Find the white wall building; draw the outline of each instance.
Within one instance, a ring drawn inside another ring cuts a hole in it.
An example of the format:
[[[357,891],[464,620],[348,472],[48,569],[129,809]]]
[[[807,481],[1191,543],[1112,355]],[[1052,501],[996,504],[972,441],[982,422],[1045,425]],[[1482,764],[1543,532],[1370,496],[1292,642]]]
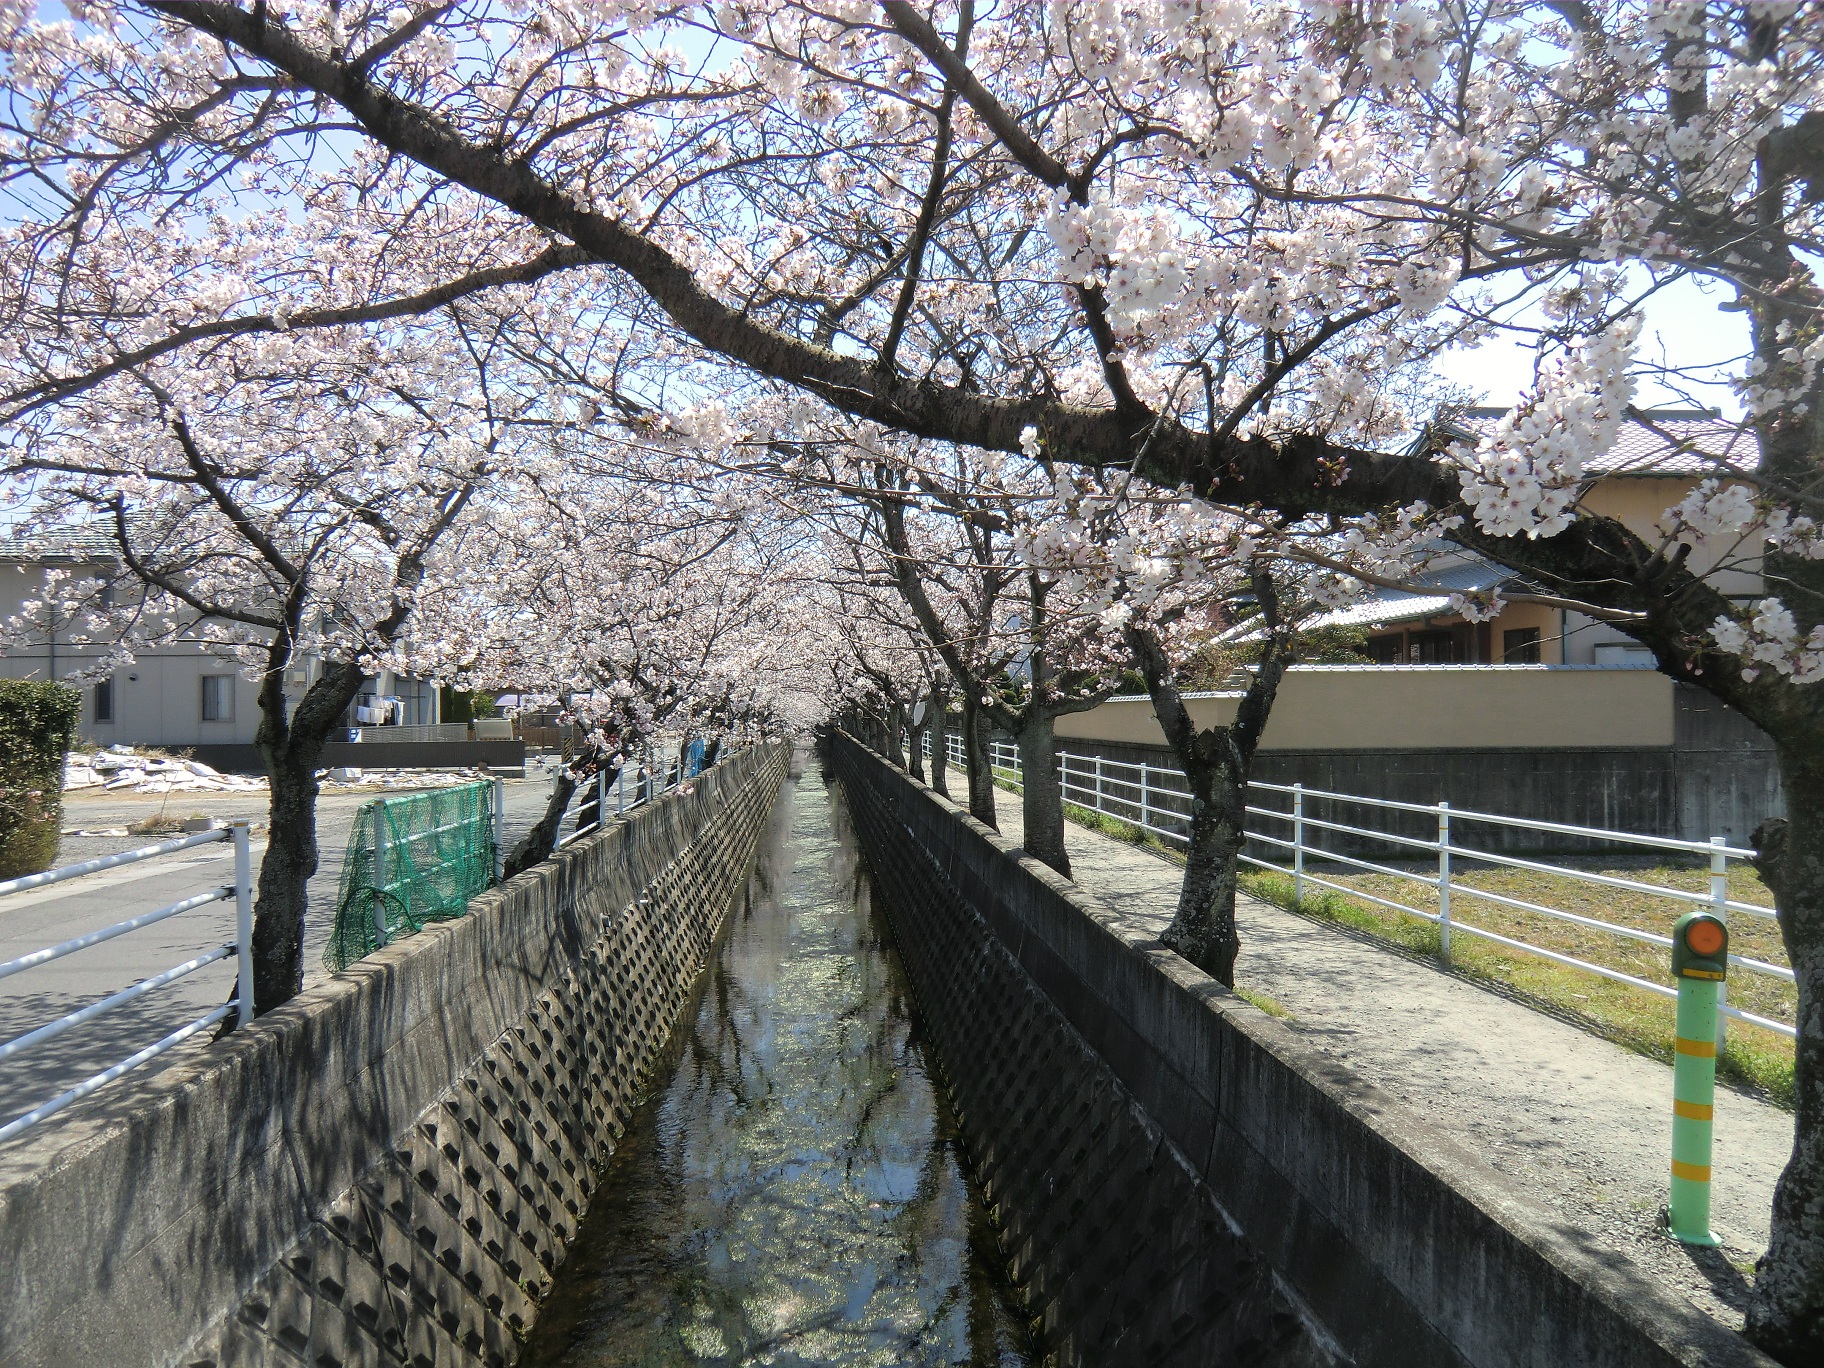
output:
[[[91,673],[108,653],[104,648],[74,644],[84,631],[62,618],[53,629],[42,625],[0,650],[0,678],[68,680],[84,694],[79,732],[84,741],[99,745],[128,744],[175,748],[252,743],[258,721],[257,684],[245,678],[236,662],[197,646],[180,645],[137,653],[137,660],[99,680],[71,678]],[[0,537],[0,621],[16,619],[43,592],[49,567],[67,570],[77,579],[106,578],[118,572],[109,541],[102,535],[64,539],[48,552],[45,543]],[[349,725],[355,725],[355,707],[371,708],[378,698],[398,698],[391,722],[420,725],[440,722],[438,690],[432,683],[383,673],[370,681],[350,710]],[[298,698],[318,674],[320,665],[312,658],[286,672],[287,697]]]

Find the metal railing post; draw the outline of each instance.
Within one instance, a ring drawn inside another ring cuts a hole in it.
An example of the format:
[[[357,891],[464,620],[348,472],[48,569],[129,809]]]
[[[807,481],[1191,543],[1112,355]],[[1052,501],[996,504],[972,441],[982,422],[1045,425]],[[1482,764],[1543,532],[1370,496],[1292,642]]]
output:
[[[1095,792],[1095,806],[1097,811],[1107,813],[1105,797],[1103,761],[1102,756],[1098,753],[1094,758]]]
[[[1293,863],[1294,901],[1302,904],[1304,884],[1304,795],[1302,784],[1294,783],[1292,796],[1293,836]]]
[[[1144,829],[1150,826],[1150,777],[1151,767],[1143,761],[1140,766],[1141,777],[1140,784],[1140,802],[1141,824]]]
[[[504,870],[504,779],[495,776],[492,783],[494,864],[493,873],[494,883],[501,880]]]
[[[1447,964],[1451,959],[1451,873],[1450,822],[1450,804],[1442,801],[1438,806],[1439,883],[1438,887],[1439,911],[1440,957]]]
[[[626,767],[624,763],[617,772],[617,816],[624,815],[625,807]]]
[[[374,876],[373,922],[376,939],[376,948],[384,948],[388,942],[386,922],[387,865],[386,814],[386,803],[383,798],[376,803],[372,851]]]
[[[606,778],[605,771],[598,767],[596,778],[596,827],[598,831],[605,822],[606,812]]]
[[[254,1001],[253,963],[251,942],[253,921],[250,823],[243,819],[232,823],[232,840],[234,852],[234,884],[236,904],[237,992],[237,1027],[244,1027],[252,1021]]]
[[[1728,924],[1728,875],[1726,848],[1728,843],[1725,836],[1715,835],[1709,841],[1713,848],[1710,859],[1710,911],[1726,928]],[[1717,985],[1716,1051],[1719,1059],[1726,1048],[1727,1024],[1723,1010],[1726,1005],[1727,986],[1725,980]]]

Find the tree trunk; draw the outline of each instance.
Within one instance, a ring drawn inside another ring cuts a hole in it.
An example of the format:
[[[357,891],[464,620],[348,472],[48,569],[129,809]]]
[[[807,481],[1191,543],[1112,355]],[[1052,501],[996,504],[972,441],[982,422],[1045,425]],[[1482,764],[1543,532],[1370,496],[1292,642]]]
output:
[[[302,988],[304,924],[308,906],[308,883],[317,871],[320,856],[315,827],[318,787],[315,771],[327,738],[357,694],[363,677],[356,665],[329,661],[294,710],[289,708],[282,688],[283,672],[290,662],[289,645],[275,640],[257,697],[261,716],[254,738],[269,780],[269,840],[257,876],[252,943],[255,1015],[266,1013],[296,995]]]
[[[908,769],[902,738],[904,727],[904,706],[894,701],[888,705],[884,721],[885,755],[894,766],[903,770]]]
[[[908,768],[911,776],[922,783],[926,781],[924,747],[925,737],[929,724],[929,714],[922,721],[909,724]]]
[[[940,794],[949,798],[948,778],[947,725],[948,691],[935,688],[929,694],[927,723],[930,729],[931,747],[931,787]]]
[[[315,775],[316,746],[305,759],[295,744],[266,759],[270,789],[268,843],[259,867],[252,942],[255,1015],[266,1013],[300,992],[303,980],[303,934],[308,902],[308,883],[318,869],[319,853],[315,825],[318,785]]]
[[[991,828],[998,830],[987,730],[987,720],[979,704],[965,690],[963,700],[963,734],[968,786],[968,804],[970,815]]]
[[[579,782],[576,776],[567,766],[557,769],[552,793],[543,816],[507,854],[503,863],[503,878],[510,878],[547,859],[555,848],[562,822]]]
[[[1240,851],[1246,840],[1246,793],[1252,762],[1291,657],[1291,641],[1279,617],[1277,591],[1270,576],[1257,570],[1251,578],[1268,632],[1247,689],[1229,726],[1199,730],[1186,708],[1170,663],[1153,629],[1131,625],[1125,637],[1146,682],[1155,714],[1192,791],[1186,872],[1175,917],[1161,937],[1162,942],[1231,989],[1240,942],[1234,912]]]
[[[1775,1189],[1769,1247],[1760,1260],[1746,1318],[1746,1333],[1753,1342],[1786,1365],[1824,1364],[1824,769],[1815,757],[1781,746],[1779,753],[1788,817],[1786,823],[1765,823],[1754,835],[1762,856],[1757,862],[1774,896],[1784,940],[1797,982],[1796,1105],[1794,1149]]]
[[[1064,817],[1054,741],[1054,717],[1034,704],[1028,706],[1017,737],[1022,767],[1024,850],[1066,877],[1072,874],[1065,846]]]
[[[1185,767],[1192,797],[1186,870],[1174,918],[1161,937],[1163,943],[1231,989],[1240,940],[1235,915],[1239,851],[1245,842],[1245,777],[1239,781],[1228,764],[1195,762]]]

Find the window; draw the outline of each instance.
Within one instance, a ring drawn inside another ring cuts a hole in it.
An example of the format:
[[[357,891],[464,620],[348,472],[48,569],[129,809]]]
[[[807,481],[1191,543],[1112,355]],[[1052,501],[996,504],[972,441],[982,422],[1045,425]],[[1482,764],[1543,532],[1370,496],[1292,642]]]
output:
[[[206,721],[233,721],[233,677],[226,675],[211,675],[201,677],[201,720]]]
[[[1397,634],[1368,637],[1364,647],[1364,652],[1371,661],[1380,664],[1400,664],[1403,648],[1403,637]]]
[[[1445,631],[1414,632],[1410,637],[1409,654],[1410,664],[1448,664],[1460,662],[1464,657],[1455,632]]]
[[[1541,650],[1540,631],[1537,627],[1503,630],[1503,663],[1516,664],[1535,664],[1541,662]]]
[[[113,703],[113,680],[110,678],[96,683],[93,687],[93,722],[98,723],[110,723],[114,722]]]

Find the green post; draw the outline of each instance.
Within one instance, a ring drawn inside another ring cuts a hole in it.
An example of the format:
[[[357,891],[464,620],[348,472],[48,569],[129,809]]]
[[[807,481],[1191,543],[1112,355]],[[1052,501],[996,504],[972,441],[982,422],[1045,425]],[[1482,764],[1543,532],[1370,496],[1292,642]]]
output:
[[[1726,977],[1728,928],[1713,914],[1692,911],[1681,918],[1674,929],[1672,966],[1678,985],[1674,1071],[1674,1109],[1668,1226],[1673,1237],[1688,1245],[1715,1246],[1721,1242],[1710,1229],[1712,1145],[1719,990]]]

